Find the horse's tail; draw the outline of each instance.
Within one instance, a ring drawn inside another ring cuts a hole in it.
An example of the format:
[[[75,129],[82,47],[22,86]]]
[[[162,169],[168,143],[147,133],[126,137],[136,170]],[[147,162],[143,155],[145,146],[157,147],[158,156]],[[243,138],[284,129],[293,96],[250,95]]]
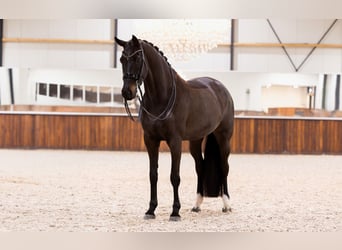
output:
[[[222,182],[223,178],[223,172],[221,168],[221,160],[220,149],[216,139],[213,133],[212,133],[207,136],[207,140],[205,146],[204,154],[203,175],[203,195],[207,197],[215,197],[222,196],[223,192],[223,186]]]

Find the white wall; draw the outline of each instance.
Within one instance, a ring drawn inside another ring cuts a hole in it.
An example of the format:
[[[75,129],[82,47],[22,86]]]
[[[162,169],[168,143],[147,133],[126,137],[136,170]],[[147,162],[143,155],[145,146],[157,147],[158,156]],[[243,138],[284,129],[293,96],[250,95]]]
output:
[[[4,67],[36,68],[41,67],[106,69],[113,67],[113,45],[50,44],[17,43],[4,43]],[[114,21],[109,19],[48,20],[18,20],[10,19],[4,21],[4,38],[54,38],[77,39],[112,40],[114,35]],[[295,72],[281,48],[236,48],[235,53],[236,70],[243,72]],[[270,19],[279,36],[284,43],[316,43],[334,20],[314,20]],[[172,65],[179,70],[208,70],[213,71],[230,70],[230,54],[228,47],[220,47],[187,62],[179,62],[171,61]],[[308,73],[337,73],[342,71],[342,49],[329,49],[317,48],[299,72]],[[238,19],[236,42],[249,43],[267,42],[274,43],[278,42],[265,19]],[[139,23],[143,21],[138,19],[120,19],[118,26],[118,36],[123,39],[130,39],[131,35],[139,32]],[[342,44],[342,22],[340,19],[322,42],[323,43]],[[289,48],[288,51],[297,67],[310,51],[310,48]],[[227,35],[227,43],[230,36],[228,28]],[[226,25],[230,25],[229,18]]]
[[[295,71],[282,48],[245,48],[237,47],[235,50],[235,67],[237,71],[244,72],[282,72],[291,73]],[[269,19],[283,43],[317,43],[334,20],[317,20],[311,19],[307,20],[275,19]],[[236,42],[245,43],[279,43],[272,31],[266,19],[238,19]],[[342,49],[330,49],[317,48],[302,67],[299,72],[308,73],[337,73],[342,71]],[[206,54],[187,62],[177,62],[173,61],[171,65],[180,70],[210,70],[214,71],[227,70],[230,68],[230,52],[228,46],[223,48],[215,49]],[[135,19],[128,19],[124,20],[120,20],[118,33],[119,37],[126,40],[130,39],[132,34],[140,33],[139,32],[137,23],[142,21]],[[322,42],[323,43],[342,44],[342,20],[339,20],[330,31]],[[294,63],[297,68],[309,53],[312,48],[286,48]],[[231,35],[227,34],[228,38]]]
[[[289,60],[281,48],[237,48],[237,70],[247,72],[295,72]],[[271,22],[278,35],[283,43],[317,43],[334,20],[298,20],[270,19]],[[317,48],[302,67],[299,72],[308,73],[337,73],[342,71],[342,49],[330,49]],[[238,37],[237,42],[244,43],[279,43],[272,31],[266,19],[240,19],[238,22]],[[342,21],[339,19],[321,43],[342,44]],[[294,63],[297,68],[312,49],[311,48],[286,48]]]
[[[0,68],[0,104],[9,103],[10,103],[10,99],[7,97],[11,97],[7,94],[10,93],[9,78],[8,73],[8,69],[6,68]]]
[[[263,111],[264,109],[262,97],[262,87],[265,87],[269,85],[277,85],[305,87],[308,86],[317,86],[319,82],[319,74],[308,74],[286,73],[276,73],[232,72],[227,71],[215,72],[182,71],[184,77],[188,79],[200,76],[209,76],[217,79],[226,85],[231,93],[235,103],[235,108],[238,110],[248,110]],[[288,106],[293,106],[290,98]]]
[[[334,110],[335,108],[335,100],[336,82],[336,75],[328,75],[327,79],[326,92],[326,97],[325,101],[326,109],[329,110]]]
[[[309,108],[309,102],[307,92],[307,87],[288,86],[284,85],[274,85],[270,86],[262,87],[262,96],[263,110],[267,113],[269,108],[287,107],[302,108]]]
[[[13,86],[14,104],[34,104],[34,86],[30,83],[29,79],[30,75],[30,70],[28,69],[12,68]],[[11,93],[10,88],[9,73],[8,68],[1,67],[0,70],[0,96],[2,105],[7,105],[11,104]]]
[[[58,44],[36,43],[4,43],[3,51],[3,65],[7,67],[34,68],[44,67],[81,68],[109,68],[113,67],[113,45],[91,44]],[[106,40],[112,40],[114,32],[113,20],[106,19],[52,20],[14,20],[10,19],[4,21],[4,38],[50,38],[73,39]]]
[[[337,75],[335,74],[327,74],[326,88],[325,99],[325,109],[329,111],[331,111],[335,110],[335,101],[336,83]],[[322,108],[323,94],[323,80],[324,76],[322,73],[319,77],[319,82],[317,88],[317,93],[322,93],[317,95],[316,96],[316,103],[315,108],[320,109]],[[342,96],[342,90],[340,87],[340,96]],[[342,110],[342,107],[340,103],[340,110]]]
[[[342,73],[342,49],[317,49],[303,67],[299,73],[295,73],[290,63],[281,48],[236,48],[236,54],[237,72],[229,72],[229,57],[229,47],[221,47],[188,62],[171,62],[172,66],[182,75],[186,78],[201,76],[211,76],[224,82],[230,90],[235,101],[236,109],[247,110],[263,110],[261,87],[269,84],[284,85],[317,86],[316,103],[316,108],[320,108],[322,97],[322,90],[321,73],[329,73],[331,78],[327,86],[327,109],[332,110],[334,106],[336,73]],[[77,84],[90,83],[99,83],[99,79],[112,79],[111,83],[121,86],[121,68],[119,62],[117,70],[110,70],[113,66],[113,45],[106,45],[52,44],[4,43],[4,67],[14,67],[14,86],[16,103],[31,104],[33,100],[34,88],[32,83],[41,77],[50,80],[55,79]],[[113,40],[113,20],[106,19],[60,20],[15,20],[11,19],[4,22],[4,37],[86,39]],[[333,20],[300,20],[270,19],[284,43],[316,43],[329,26]],[[239,19],[238,24],[237,42],[266,42],[277,43],[276,39],[265,19]],[[133,19],[119,20],[118,36],[122,39],[128,39],[137,31],[135,23],[140,21]],[[9,89],[7,68],[0,68],[0,93],[2,103],[9,103]],[[342,44],[342,22],[340,19],[322,43],[331,43]],[[298,66],[311,49],[289,49],[290,54]]]
[[[262,88],[271,84],[275,85],[294,86],[317,86],[319,83],[319,75],[317,74],[261,73],[250,73],[222,71],[209,71],[205,72],[201,71],[182,71],[181,75],[186,79],[202,76],[207,76],[215,78],[219,80],[228,88],[231,93],[235,103],[236,110],[249,110],[264,111],[262,95]],[[111,86],[116,88],[119,93],[122,86],[122,74],[121,69],[99,70],[61,69],[46,69],[18,69],[14,70],[14,85],[16,100],[16,104],[49,104],[44,100],[37,103],[35,99],[36,83],[39,82],[60,84],[94,86]],[[10,104],[10,96],[7,72],[3,67],[0,73],[2,104]],[[289,100],[288,106],[296,105]]]

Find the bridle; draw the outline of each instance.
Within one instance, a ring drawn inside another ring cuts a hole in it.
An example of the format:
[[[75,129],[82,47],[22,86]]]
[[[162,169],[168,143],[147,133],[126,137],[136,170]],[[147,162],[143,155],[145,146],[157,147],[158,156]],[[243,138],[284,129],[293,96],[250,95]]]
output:
[[[173,71],[170,65],[169,66],[170,72],[172,79],[172,90],[170,98],[165,108],[160,114],[156,116],[146,109],[146,108],[143,104],[143,94],[141,88],[141,86],[144,81],[142,74],[144,64],[146,65],[144,54],[142,47],[138,50],[128,55],[124,52],[123,51],[122,56],[128,59],[132,57],[138,53],[142,53],[142,61],[139,72],[138,74],[125,72],[123,76],[123,79],[128,79],[133,80],[136,82],[137,88],[139,91],[140,96],[138,95],[138,99],[140,103],[139,117],[138,121],[140,119],[142,112],[143,111],[155,121],[159,120],[160,121],[168,119],[175,104],[176,98],[176,85]],[[131,120],[136,121],[133,116],[131,112],[126,97],[124,100],[125,109]]]
[[[132,73],[127,73],[129,72],[124,73],[123,78],[123,79],[127,79],[134,80],[140,85],[142,84],[143,80],[141,78],[143,66],[144,62],[145,63],[143,50],[141,49],[138,50],[128,55],[127,56],[125,52],[122,53],[122,56],[126,58],[127,60],[135,55],[139,53],[142,53],[143,62],[140,67],[139,73],[138,74]]]

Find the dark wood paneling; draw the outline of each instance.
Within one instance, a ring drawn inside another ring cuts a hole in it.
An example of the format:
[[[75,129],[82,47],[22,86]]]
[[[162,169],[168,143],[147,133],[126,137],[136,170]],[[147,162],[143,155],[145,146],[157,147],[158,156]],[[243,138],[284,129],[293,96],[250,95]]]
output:
[[[30,115],[23,115],[19,117],[14,115],[0,115],[0,148],[31,148],[34,143],[34,118]]]
[[[132,121],[126,116],[66,115],[45,115],[35,114],[31,115],[7,114],[0,114],[0,148],[22,148],[75,149],[122,150],[144,151],[143,132],[140,123]],[[280,153],[303,154],[342,154],[342,120],[286,119],[256,118],[236,118],[233,138],[231,144],[232,153]],[[161,151],[169,151],[167,143],[161,142]],[[188,142],[183,142],[183,151],[188,151]]]
[[[285,131],[286,131],[284,139],[286,152],[291,153],[310,153],[315,154],[324,153],[325,149],[324,148],[323,140],[324,136],[323,129],[324,124],[328,121],[310,120],[284,120],[285,127]]]
[[[246,118],[247,119],[235,119],[234,130],[233,138],[232,139],[231,144],[231,148],[232,152],[246,153],[250,153],[254,152],[255,148],[254,142],[255,132],[255,120]]]
[[[254,139],[253,137],[254,145],[254,149],[253,153],[257,153],[261,152],[266,153],[276,153],[284,151],[284,142],[283,140],[285,131],[284,128],[284,123],[277,120],[256,119],[254,122],[255,125],[254,130]],[[248,140],[247,138],[244,139]]]
[[[69,127],[69,122],[68,124],[64,116],[34,116],[35,120],[35,127],[34,131],[35,145],[33,145],[33,148],[68,148],[69,144],[69,140],[67,132],[64,127]]]
[[[323,139],[322,139],[325,146],[325,149],[326,153],[338,154],[342,154],[342,121],[327,121],[323,124],[322,128],[323,132]]]

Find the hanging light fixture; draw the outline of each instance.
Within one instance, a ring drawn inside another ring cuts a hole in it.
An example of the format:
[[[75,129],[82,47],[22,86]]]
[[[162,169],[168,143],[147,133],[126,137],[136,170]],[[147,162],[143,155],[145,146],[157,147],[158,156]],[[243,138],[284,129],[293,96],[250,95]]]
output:
[[[229,20],[219,19],[150,19],[148,20],[142,20],[137,23],[137,29],[139,37],[153,43],[157,46],[170,58],[177,61],[186,61],[196,57],[216,47],[221,43],[228,42],[230,24]]]

